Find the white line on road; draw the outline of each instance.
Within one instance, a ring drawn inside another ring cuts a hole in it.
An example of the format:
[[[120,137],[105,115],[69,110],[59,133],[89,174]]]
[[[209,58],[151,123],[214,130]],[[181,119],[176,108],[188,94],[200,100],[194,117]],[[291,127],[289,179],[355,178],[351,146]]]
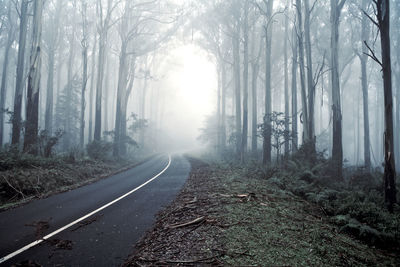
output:
[[[20,249],[5,256],[1,258],[0,259],[0,263],[2,263],[29,249],[39,244],[53,236],[78,223],[84,220],[102,210],[110,206],[138,190],[149,183],[157,178],[165,172],[169,167],[171,163],[171,155],[169,155],[168,163],[166,167],[159,173],[158,174],[139,186],[125,194],[112,201],[80,218],[68,224],[49,234],[45,236],[41,239],[35,241],[25,246]]]

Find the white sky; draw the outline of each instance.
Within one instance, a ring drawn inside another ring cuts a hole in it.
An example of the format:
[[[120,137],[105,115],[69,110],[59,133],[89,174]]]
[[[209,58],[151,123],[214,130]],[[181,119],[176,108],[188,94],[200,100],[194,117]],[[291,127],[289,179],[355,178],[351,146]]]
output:
[[[179,144],[183,148],[187,148],[187,146],[198,146],[199,144],[196,140],[200,133],[198,128],[202,128],[207,115],[211,115],[215,111],[216,107],[217,80],[215,66],[204,51],[193,45],[184,45],[170,51],[168,57],[167,61],[170,65],[165,80],[168,90],[165,106],[166,111],[165,115],[163,128],[169,133],[175,144]]]

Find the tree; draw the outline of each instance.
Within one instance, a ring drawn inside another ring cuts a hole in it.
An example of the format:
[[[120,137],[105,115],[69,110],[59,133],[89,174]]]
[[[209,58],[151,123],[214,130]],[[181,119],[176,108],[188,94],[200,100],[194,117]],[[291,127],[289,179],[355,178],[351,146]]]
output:
[[[56,9],[52,18],[50,22],[51,26],[48,37],[49,38],[48,43],[47,49],[48,59],[48,65],[47,88],[46,100],[45,119],[45,129],[47,134],[51,135],[53,131],[53,113],[54,83],[55,59],[55,53],[57,48],[57,44],[59,37],[59,25],[61,14],[62,0],[57,0]]]
[[[27,96],[26,119],[24,143],[24,151],[29,152],[33,154],[37,154],[37,144],[38,131],[39,101],[41,66],[41,44],[42,20],[43,0],[35,0],[34,3],[33,29],[32,40],[32,46],[30,60],[30,66],[28,80]]]
[[[11,13],[12,9],[11,4],[11,0],[8,5],[7,19],[8,23],[8,33],[7,40],[5,46],[3,64],[1,84],[0,93],[0,146],[4,145],[3,144],[4,124],[5,102],[7,94],[7,84],[8,72],[9,60],[10,50],[14,42],[15,36],[15,32],[14,23],[12,20],[12,15]]]
[[[333,116],[332,120],[333,134],[332,161],[335,174],[338,179],[342,179],[343,148],[342,145],[342,119],[341,108],[340,89],[339,66],[339,32],[340,14],[344,5],[347,0],[341,0],[339,4],[339,0],[331,0],[330,2],[331,10],[330,8],[331,30],[331,70],[332,110]]]
[[[243,68],[243,127],[241,137],[242,138],[241,143],[241,150],[240,148],[241,156],[241,162],[243,163],[245,159],[245,154],[247,150],[248,128],[248,92],[249,60],[249,27],[248,23],[249,7],[249,1],[245,0],[244,6],[243,31],[244,55],[243,62],[244,67]]]
[[[365,165],[368,170],[371,168],[370,147],[369,117],[368,93],[367,68],[368,57],[367,55],[368,51],[366,46],[362,45],[362,54],[357,53],[360,60],[361,66],[361,84],[363,96],[363,108],[364,130],[364,159]],[[370,30],[368,18],[367,16],[362,16],[361,29],[361,41],[363,42],[369,40],[369,32]],[[366,13],[369,5],[369,0],[362,0],[362,10]]]
[[[396,202],[396,184],[395,182],[396,178],[395,157],[394,148],[393,125],[393,104],[391,68],[391,56],[390,33],[390,0],[376,0],[374,2],[376,6],[376,20],[369,17],[378,28],[379,28],[381,40],[381,48],[382,60],[378,59],[372,49],[365,43],[370,52],[369,56],[379,63],[382,68],[383,77],[385,126],[384,133],[384,177],[383,175],[384,182],[385,202],[389,211],[393,213],[393,206]]]
[[[21,131],[21,120],[22,102],[22,98],[25,82],[24,75],[25,51],[27,34],[28,14],[28,6],[30,2],[29,0],[22,0],[21,5],[19,17],[20,19],[19,31],[18,52],[17,64],[16,77],[16,85],[14,101],[12,135],[12,145],[19,144]]]
[[[85,109],[86,105],[85,94],[88,78],[88,45],[87,26],[88,22],[87,21],[87,6],[86,2],[82,1],[82,38],[81,42],[82,50],[82,59],[83,63],[82,78],[81,101],[80,132],[80,146],[82,150],[84,147],[84,143],[85,121]]]

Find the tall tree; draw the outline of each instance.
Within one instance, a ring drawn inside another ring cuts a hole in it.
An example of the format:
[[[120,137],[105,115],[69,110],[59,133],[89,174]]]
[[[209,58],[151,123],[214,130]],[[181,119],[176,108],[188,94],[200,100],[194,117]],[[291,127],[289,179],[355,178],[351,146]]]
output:
[[[55,53],[57,48],[57,44],[59,35],[59,26],[61,14],[62,4],[62,0],[57,0],[56,5],[56,9],[52,18],[50,22],[50,29],[47,52],[48,56],[48,64],[47,87],[46,101],[45,118],[45,129],[50,136],[53,131],[53,114],[54,84],[55,58]]]
[[[289,95],[288,74],[288,35],[289,19],[288,15],[286,15],[284,25],[285,29],[284,34],[284,96],[285,108],[284,106],[285,112],[285,142],[284,146],[285,154],[288,155],[289,153],[289,144],[290,146],[289,137]],[[287,0],[286,3],[286,9],[288,9],[289,4]]]
[[[30,66],[28,80],[27,96],[26,119],[24,143],[24,151],[29,152],[33,154],[37,154],[37,147],[38,125],[39,101],[41,66],[41,44],[42,22],[43,0],[34,0],[34,6],[32,43],[32,48],[30,58]]]
[[[369,114],[368,91],[368,86],[367,67],[368,57],[367,55],[368,51],[366,46],[362,44],[362,54],[358,54],[360,60],[361,66],[361,84],[363,96],[363,109],[364,131],[364,162],[367,169],[370,169],[371,165],[370,150],[370,142],[369,119]],[[370,24],[367,16],[362,16],[361,29],[361,41],[363,42],[369,40]],[[362,0],[362,10],[366,13],[369,5],[370,5],[368,0]]]
[[[297,83],[297,79],[298,57],[298,39],[296,35],[296,28],[294,24],[293,28],[292,55],[292,78],[291,83],[292,105],[292,138],[291,136],[292,142],[292,151],[296,153],[298,146],[298,142],[297,115]]]
[[[106,53],[106,48],[108,33],[110,28],[113,24],[112,20],[112,16],[113,12],[117,6],[120,1],[115,2],[112,0],[107,0],[107,5],[104,11],[102,0],[97,0],[96,11],[97,9],[98,22],[97,26],[99,38],[98,66],[97,75],[96,97],[95,112],[95,119],[94,140],[100,141],[101,137],[102,121],[102,104],[103,86],[103,82]]]
[[[3,144],[4,130],[4,114],[7,92],[7,84],[8,72],[9,60],[10,50],[14,42],[15,36],[15,30],[14,23],[12,19],[12,5],[11,7],[12,2],[10,1],[8,5],[7,19],[8,23],[8,33],[7,40],[5,46],[3,64],[1,84],[0,93],[0,148]]]
[[[243,69],[243,124],[241,146],[241,162],[243,163],[245,159],[245,154],[247,150],[248,128],[248,92],[249,60],[249,25],[248,21],[249,9],[249,1],[245,0],[244,6],[243,31],[243,41],[244,45],[243,50],[244,48]]]
[[[88,78],[88,45],[87,26],[88,22],[87,21],[87,3],[83,1],[82,2],[82,37],[81,41],[82,51],[82,58],[83,64],[82,77],[81,100],[80,132],[80,146],[82,150],[84,147],[84,143],[85,121],[85,110],[86,104],[85,95]]]
[[[270,117],[272,110],[271,87],[271,63],[272,41],[272,27],[273,23],[272,18],[273,4],[273,0],[264,1],[265,5],[265,9],[260,8],[263,14],[265,20],[264,24],[265,38],[265,76],[265,98],[264,102],[265,108],[264,122],[263,145],[263,163],[267,164],[271,163],[271,152],[272,148],[271,137],[272,133]]]
[[[342,143],[342,121],[340,89],[339,64],[339,32],[340,16],[341,12],[346,0],[331,0],[330,3],[331,37],[331,70],[332,110],[333,116],[332,120],[333,134],[333,139],[332,156],[333,166],[335,174],[338,179],[342,179],[343,150]]]
[[[390,0],[375,0],[376,8],[376,20],[372,20],[379,29],[381,40],[381,49],[382,59],[381,61],[377,58],[372,50],[367,46],[371,52],[371,56],[375,61],[379,63],[382,68],[383,75],[384,97],[384,115],[385,119],[384,132],[384,174],[383,178],[384,180],[385,202],[390,212],[393,212],[393,206],[396,202],[396,185],[395,181],[396,179],[395,156],[393,130],[393,102],[391,68],[391,55],[390,32]]]
[[[25,84],[24,73],[25,53],[27,33],[28,15],[28,6],[30,2],[29,0],[21,0],[21,6],[19,15],[20,21],[19,30],[18,53],[17,63],[16,78],[16,86],[14,100],[13,118],[12,135],[12,144],[19,144],[21,131],[21,125],[22,97]]]

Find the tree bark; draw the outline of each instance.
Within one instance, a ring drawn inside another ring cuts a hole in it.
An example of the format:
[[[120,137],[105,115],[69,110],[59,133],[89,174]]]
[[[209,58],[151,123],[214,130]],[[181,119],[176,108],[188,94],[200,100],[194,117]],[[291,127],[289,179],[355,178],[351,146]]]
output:
[[[385,202],[390,212],[393,212],[393,206],[396,202],[396,187],[395,183],[396,177],[395,159],[393,129],[393,100],[392,89],[391,66],[390,27],[390,0],[377,0],[376,4],[377,16],[381,39],[382,66],[384,89],[384,111],[385,115],[384,148],[385,153],[384,158],[385,159],[384,176]]]
[[[96,72],[95,62],[96,63],[95,57],[96,59],[97,39],[95,35],[94,38],[94,43],[92,52],[91,73],[91,77],[89,97],[89,119],[88,124],[89,122],[88,135],[88,142],[90,143],[92,142],[93,134],[93,109],[94,83],[94,79]]]
[[[1,148],[4,142],[3,138],[4,136],[4,113],[7,93],[7,89],[8,67],[10,51],[10,50],[14,41],[14,34],[15,34],[13,22],[11,20],[11,1],[10,1],[8,6],[9,10],[8,14],[9,26],[7,39],[5,47],[3,63],[2,75],[0,97],[0,146]]]
[[[27,12],[28,10],[29,0],[22,0],[21,5],[20,16],[20,20],[18,50],[17,68],[16,73],[16,85],[14,101],[12,135],[12,144],[14,145],[19,144],[21,131],[21,123],[22,97],[25,83],[24,74],[24,67],[25,53],[27,33],[27,28],[28,16]]]
[[[49,70],[47,80],[46,108],[45,111],[45,129],[48,135],[52,135],[53,129],[53,114],[54,92],[54,82],[55,60],[55,52],[57,44],[59,31],[59,25],[61,9],[62,5],[61,6],[62,0],[58,0],[57,3],[56,11],[53,18],[54,24],[51,30],[51,34],[49,47],[48,52],[48,68]]]
[[[284,25],[285,29],[284,36],[284,94],[285,108],[284,106],[285,112],[285,132],[284,137],[285,141],[284,148],[286,157],[289,153],[289,147],[290,143],[289,138],[289,130],[290,132],[289,125],[289,95],[288,74],[288,51],[287,53],[288,45],[288,25],[289,21],[288,20],[288,16],[285,16],[285,21]],[[286,8],[288,8],[289,4],[287,0],[286,3]]]
[[[297,115],[297,79],[298,57],[298,39],[296,35],[296,31],[294,27],[293,30],[293,37],[292,58],[292,82],[291,86],[292,100],[292,152],[296,152],[298,148],[298,136]]]
[[[241,138],[242,138],[241,143],[241,162],[243,163],[245,160],[245,155],[247,151],[248,127],[248,83],[249,69],[248,71],[249,63],[249,52],[248,45],[249,41],[248,30],[249,32],[248,25],[248,20],[249,4],[248,0],[246,0],[244,6],[244,20],[243,27],[244,47],[243,76],[243,126]]]
[[[240,67],[240,28],[238,20],[235,24],[235,32],[232,38],[233,46],[233,52],[234,70],[235,92],[235,96],[236,126],[235,124],[236,132],[236,154],[240,159],[241,151],[241,96]]]
[[[339,21],[341,10],[343,6],[345,0],[341,0],[341,2],[339,5],[338,0],[331,0],[331,12],[330,16],[331,20],[331,65],[332,107],[333,117],[332,121],[333,127],[333,136],[332,159],[334,171],[335,176],[340,180],[343,180],[342,173],[343,154],[342,139],[342,117],[341,110],[340,87],[340,81],[338,69],[339,68],[338,57],[339,59],[338,51],[339,43],[338,45],[339,37]]]
[[[371,167],[370,148],[370,142],[369,119],[369,108],[368,97],[367,66],[368,58],[367,54],[368,52],[367,48],[364,44],[362,50],[363,55],[360,55],[361,69],[361,78],[363,98],[363,108],[364,130],[364,163],[366,167],[369,171]],[[369,22],[367,17],[363,14],[362,20],[361,37],[362,42],[369,40]],[[362,10],[366,10],[369,3],[369,0],[363,0]]]
[[[265,82],[265,109],[264,122],[263,145],[263,164],[271,164],[271,152],[272,148],[271,139],[272,131],[271,127],[270,116],[272,112],[271,91],[271,63],[272,41],[272,24],[271,20],[273,4],[273,0],[269,0],[267,4],[266,16],[266,20],[269,22],[265,26],[265,38],[266,54],[266,58],[265,65],[266,63]]]
[[[82,78],[81,99],[80,122],[80,148],[84,150],[84,146],[85,118],[85,112],[86,104],[85,95],[88,78],[88,51],[87,28],[87,24],[86,11],[87,7],[86,3],[82,3],[82,16],[83,24],[82,28],[83,36],[81,43],[82,47],[82,59],[83,63]]]
[[[34,5],[33,27],[32,42],[32,47],[30,61],[30,67],[28,79],[27,101],[26,114],[26,121],[24,143],[24,151],[34,154],[37,154],[38,119],[39,105],[40,80],[41,64],[41,44],[42,20],[43,0],[35,0]]]
[[[308,105],[307,103],[308,110],[307,114],[308,114],[307,122],[308,132],[307,136],[305,136],[305,144],[309,146],[311,154],[315,152],[315,116],[314,112],[315,106],[315,86],[313,77],[312,54],[311,48],[310,25],[310,15],[311,11],[309,5],[309,0],[304,0],[305,8],[304,30],[305,38],[305,44],[307,67],[307,78],[308,92],[307,90],[308,98]]]

